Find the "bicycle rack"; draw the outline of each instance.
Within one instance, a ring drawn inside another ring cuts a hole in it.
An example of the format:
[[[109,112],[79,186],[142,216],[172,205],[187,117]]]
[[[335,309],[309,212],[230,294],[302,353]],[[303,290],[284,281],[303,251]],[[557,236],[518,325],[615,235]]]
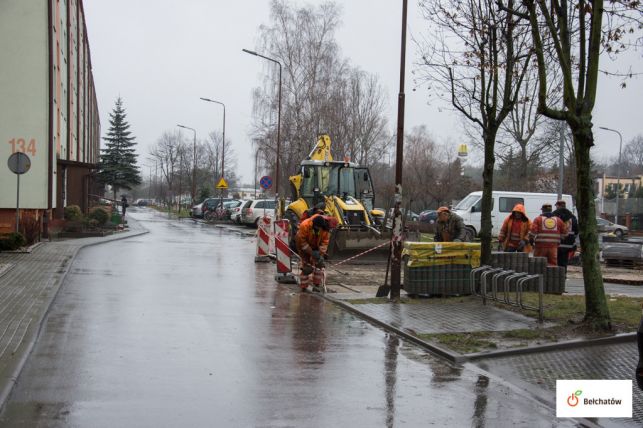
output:
[[[544,279],[542,274],[535,274],[531,275],[525,272],[517,272],[502,268],[496,268],[486,265],[472,269],[470,276],[471,295],[482,297],[483,304],[486,304],[487,299],[513,306],[526,310],[538,311],[538,323],[544,323],[544,305],[543,301],[544,287]],[[538,278],[538,284],[539,302],[537,307],[524,304],[522,300],[523,294],[523,288],[527,282]],[[515,302],[510,298],[512,283],[515,287]],[[502,297],[498,298],[498,286],[502,279]],[[478,279],[480,286],[480,291],[475,290]],[[489,279],[491,286],[490,294],[487,293]]]

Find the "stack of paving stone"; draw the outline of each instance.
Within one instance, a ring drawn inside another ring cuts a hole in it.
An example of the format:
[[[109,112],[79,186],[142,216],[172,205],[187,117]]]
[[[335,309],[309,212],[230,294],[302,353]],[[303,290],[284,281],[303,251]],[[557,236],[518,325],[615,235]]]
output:
[[[404,248],[404,289],[408,295],[440,296],[467,295],[471,293],[470,286],[470,275],[472,267],[479,267],[480,249],[480,243],[460,243],[450,242],[444,243],[406,242]]]
[[[564,267],[552,266],[547,266],[547,260],[543,257],[531,257],[526,253],[493,252],[492,255],[491,266],[519,272],[525,272],[531,274],[538,274],[543,275],[545,293],[554,294],[562,294],[565,290],[566,273]],[[534,280],[527,282],[526,291],[538,291],[538,282]],[[502,281],[498,288],[502,289]]]

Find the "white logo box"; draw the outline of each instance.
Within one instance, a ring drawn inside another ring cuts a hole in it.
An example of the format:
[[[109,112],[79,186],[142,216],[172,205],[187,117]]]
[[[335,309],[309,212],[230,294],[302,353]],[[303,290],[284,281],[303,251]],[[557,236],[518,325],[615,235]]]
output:
[[[556,417],[609,417],[632,418],[632,380],[556,380]]]

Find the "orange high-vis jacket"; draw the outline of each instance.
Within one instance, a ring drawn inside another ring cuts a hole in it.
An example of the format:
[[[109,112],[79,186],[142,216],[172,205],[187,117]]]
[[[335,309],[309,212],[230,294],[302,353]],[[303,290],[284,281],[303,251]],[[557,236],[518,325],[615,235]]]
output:
[[[318,250],[322,255],[327,253],[330,239],[330,232],[322,229],[316,232],[313,227],[313,219],[321,214],[316,214],[311,217],[306,219],[300,223],[296,238],[297,250],[301,257],[302,251],[308,253],[308,254],[314,250]]]
[[[527,218],[525,207],[521,204],[517,204],[512,211],[512,214],[506,217],[502,225],[498,238],[503,247],[503,250],[507,250],[507,247],[518,248],[520,241],[528,241],[529,237],[529,233],[531,226],[531,221]],[[522,221],[519,234],[512,233],[514,220],[513,215],[515,211],[520,212],[523,216],[524,221]],[[531,252],[531,247],[527,244],[523,252]]]
[[[562,237],[567,234],[566,226],[560,218],[553,216],[540,215],[533,222],[530,231],[530,237],[534,238],[536,247],[544,248],[547,247],[557,247],[560,245]]]

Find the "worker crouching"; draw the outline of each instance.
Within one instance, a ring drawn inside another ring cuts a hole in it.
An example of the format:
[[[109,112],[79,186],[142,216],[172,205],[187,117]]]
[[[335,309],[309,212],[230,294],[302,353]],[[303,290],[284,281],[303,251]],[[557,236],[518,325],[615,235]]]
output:
[[[327,257],[330,238],[330,230],[334,219],[316,214],[311,217],[301,222],[296,235],[296,242],[297,252],[300,258],[300,287],[302,291],[307,289],[310,284],[310,278],[312,274],[313,287],[318,287],[322,284],[323,276],[324,261]]]

